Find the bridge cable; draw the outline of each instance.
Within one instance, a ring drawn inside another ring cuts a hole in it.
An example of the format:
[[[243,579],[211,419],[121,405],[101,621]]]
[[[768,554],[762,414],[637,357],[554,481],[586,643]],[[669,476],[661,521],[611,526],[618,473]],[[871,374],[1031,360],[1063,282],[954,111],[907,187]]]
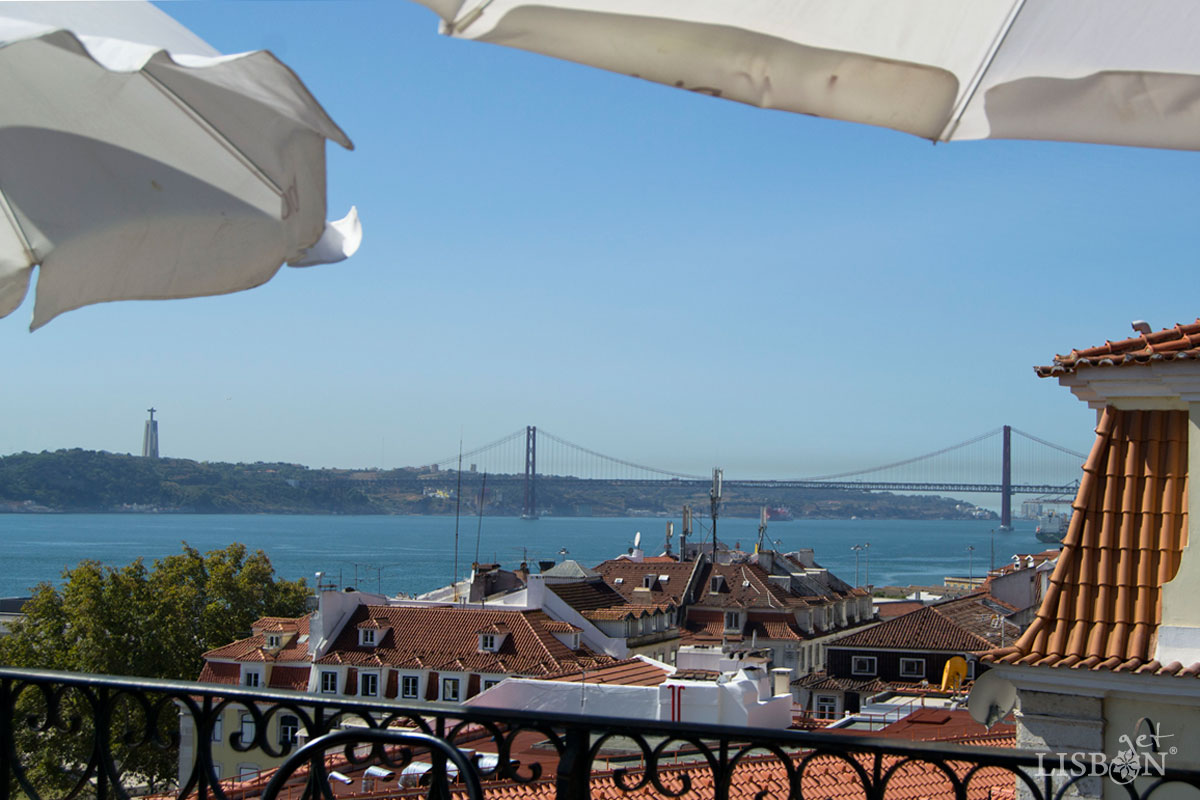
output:
[[[1033,435],[1024,432],[1012,427],[1012,431],[1034,442],[1080,459],[1086,461],[1087,455],[1050,442]]]
[[[692,475],[654,468],[606,455],[581,446],[551,434],[543,429],[539,429],[538,434],[558,443],[607,461],[647,472],[688,480],[708,480],[705,476]]]
[[[938,456],[979,442],[999,434],[1003,428],[997,428],[965,441],[925,454],[895,462],[871,468],[801,479],[807,481],[816,481],[831,480],[878,472]]]

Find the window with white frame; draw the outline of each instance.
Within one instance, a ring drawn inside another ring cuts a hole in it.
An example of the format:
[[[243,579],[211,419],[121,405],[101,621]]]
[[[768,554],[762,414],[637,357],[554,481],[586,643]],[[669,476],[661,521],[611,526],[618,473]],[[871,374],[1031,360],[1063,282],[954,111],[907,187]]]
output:
[[[260,769],[258,765],[253,763],[244,763],[238,765],[238,776],[239,780],[244,780],[256,778],[260,775]]]
[[[494,634],[489,633],[479,634],[479,650],[486,652],[494,652],[496,649],[496,638]]]
[[[875,676],[877,673],[877,659],[873,656],[852,656],[851,671],[853,675],[860,676]]]
[[[320,674],[320,693],[335,694],[338,690],[338,675],[337,671],[331,670],[323,670]]]
[[[741,630],[741,616],[740,612],[734,611],[727,611],[724,615],[724,624],[725,630]]]
[[[241,742],[243,745],[251,743],[254,739],[255,735],[255,723],[252,715],[248,713],[242,713],[240,719],[240,732]]]
[[[816,712],[819,717],[831,717],[836,716],[838,699],[836,695],[816,695]]]
[[[374,646],[376,643],[376,630],[372,628],[365,628],[359,630],[360,636],[360,645],[367,646]]]
[[[219,714],[214,717],[212,731],[212,741],[219,742],[222,740],[223,730],[223,714]]]
[[[460,679],[456,678],[442,678],[442,688],[441,699],[444,701],[459,701],[460,697]]]
[[[281,636],[278,634],[268,634],[266,638],[266,646],[271,649],[280,647],[281,643]]]
[[[295,744],[298,738],[299,720],[295,715],[286,714],[280,716],[279,731],[279,745],[288,745]]]
[[[899,673],[902,678],[925,678],[925,659],[911,658],[900,658]]]
[[[360,695],[366,697],[374,697],[379,695],[379,674],[375,672],[362,672],[360,675]]]
[[[413,675],[405,675],[400,678],[401,684],[401,697],[412,699],[419,697],[419,676]]]
[[[967,669],[966,680],[974,680],[976,676],[976,661],[973,659],[967,659]]]
[[[260,686],[261,680],[261,673],[253,670],[247,670],[243,675],[243,685],[249,687],[256,687]]]

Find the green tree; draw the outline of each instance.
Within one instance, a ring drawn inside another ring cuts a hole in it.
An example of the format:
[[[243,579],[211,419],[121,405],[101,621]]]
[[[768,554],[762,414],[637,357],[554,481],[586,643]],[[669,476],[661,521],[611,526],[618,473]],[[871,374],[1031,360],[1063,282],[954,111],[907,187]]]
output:
[[[55,669],[88,673],[193,680],[200,674],[203,652],[247,635],[254,620],[264,616],[298,616],[304,613],[308,591],[304,582],[278,579],[266,554],[236,543],[203,555],[184,542],[182,553],[157,560],[149,571],[141,559],[117,569],[87,559],[63,573],[63,585],[39,584],[25,607],[25,618],[12,625],[10,635],[0,639],[0,664],[17,667]],[[77,713],[85,723],[81,731],[23,729],[18,732],[18,746],[30,779],[47,794],[61,794],[76,785],[91,748],[93,732],[85,698],[68,694],[62,698],[61,720]],[[132,702],[117,708],[110,737],[113,754],[127,774],[136,775],[153,789],[171,783],[178,758],[175,748],[148,744],[132,733],[147,730],[146,713]],[[44,696],[28,690],[19,699],[19,710],[26,716],[43,721],[49,711]],[[150,712],[157,717],[149,727],[169,740],[176,717],[168,703]]]

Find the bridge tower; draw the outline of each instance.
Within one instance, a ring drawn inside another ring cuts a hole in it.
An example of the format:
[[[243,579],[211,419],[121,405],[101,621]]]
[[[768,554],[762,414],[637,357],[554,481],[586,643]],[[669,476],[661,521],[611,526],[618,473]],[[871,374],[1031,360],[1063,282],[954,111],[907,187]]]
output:
[[[537,519],[536,502],[536,426],[526,426],[526,435],[524,490],[524,500],[522,518],[530,520]]]
[[[1001,490],[1002,494],[1001,511],[1001,530],[1005,531],[1012,530],[1012,517],[1011,513],[1012,501],[1011,452],[1011,425],[1004,425],[1003,430]]]

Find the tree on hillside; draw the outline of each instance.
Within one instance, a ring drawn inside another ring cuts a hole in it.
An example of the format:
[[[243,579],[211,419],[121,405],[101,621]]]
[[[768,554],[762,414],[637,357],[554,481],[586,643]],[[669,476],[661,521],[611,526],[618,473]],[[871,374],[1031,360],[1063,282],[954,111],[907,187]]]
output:
[[[88,673],[193,680],[200,674],[203,652],[249,635],[251,623],[262,616],[298,616],[304,613],[308,591],[304,581],[278,580],[268,558],[261,550],[249,555],[245,546],[236,543],[203,555],[184,542],[183,552],[156,561],[148,571],[141,559],[118,569],[88,559],[63,573],[63,585],[38,584],[24,608],[25,618],[12,625],[10,635],[0,639],[0,664],[17,667],[56,669]],[[112,751],[127,772],[143,776],[151,788],[170,782],[176,772],[176,748],[144,743],[139,736],[126,736],[130,731],[155,730],[168,742],[178,721],[170,704],[151,712],[158,716],[148,727],[144,711],[129,702],[124,713],[115,716],[112,734]],[[86,727],[76,734],[49,726],[47,731],[28,729],[18,732],[18,745],[30,778],[52,795],[72,789],[80,774],[69,766],[86,764],[90,732]],[[26,691],[19,701],[21,710],[39,720],[49,713],[43,697]],[[77,712],[83,720],[91,719],[83,697],[66,696],[59,716]]]

